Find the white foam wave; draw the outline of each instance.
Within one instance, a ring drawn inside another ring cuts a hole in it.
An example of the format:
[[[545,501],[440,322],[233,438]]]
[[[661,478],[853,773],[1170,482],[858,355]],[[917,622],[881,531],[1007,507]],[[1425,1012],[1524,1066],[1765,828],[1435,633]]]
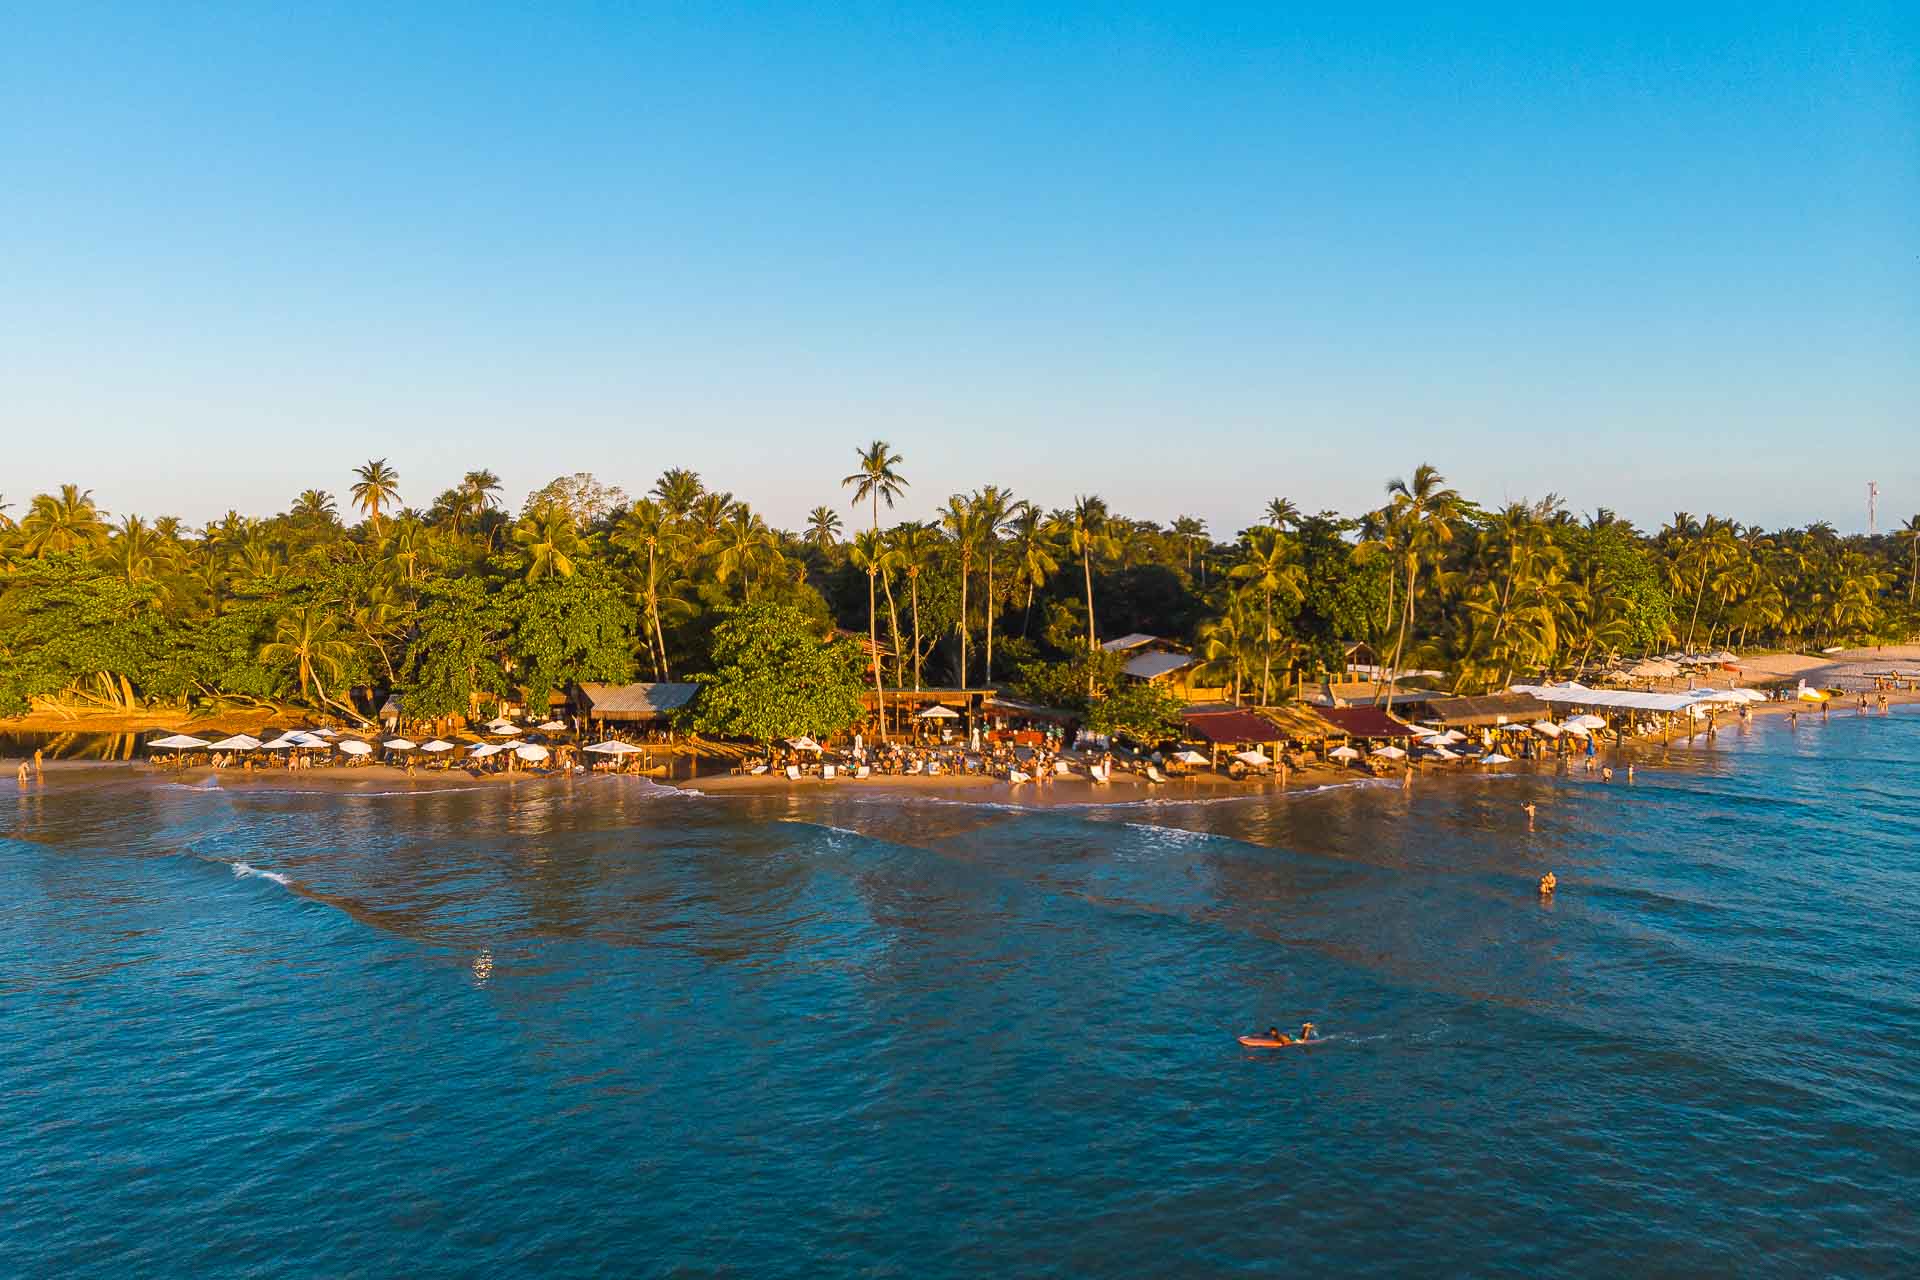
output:
[[[291,885],[290,878],[282,873],[256,868],[243,861],[237,861],[231,864],[235,876],[240,878],[253,877],[263,878],[284,886]]]

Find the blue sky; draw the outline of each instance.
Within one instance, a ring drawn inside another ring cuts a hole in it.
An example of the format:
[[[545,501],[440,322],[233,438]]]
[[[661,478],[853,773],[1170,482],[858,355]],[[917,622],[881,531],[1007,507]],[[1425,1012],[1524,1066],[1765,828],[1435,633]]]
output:
[[[212,519],[230,506],[266,514],[312,484],[344,494],[354,463],[385,455],[420,506],[473,466],[499,471],[514,496],[576,469],[639,492],[667,465],[691,466],[790,527],[838,490],[856,445],[883,436],[905,454],[914,512],[990,481],[1052,506],[1089,491],[1140,517],[1200,514],[1226,534],[1282,493],[1309,509],[1373,506],[1385,479],[1428,460],[1487,502],[1559,491],[1579,510],[1605,503],[1649,525],[1679,507],[1774,523],[1864,524],[1864,482],[1881,481],[1884,514],[1920,511],[1920,14],[1915,5],[1457,6],[886,4],[133,6],[74,3],[13,12],[0,56],[0,490],[10,502],[71,479],[113,510]]]

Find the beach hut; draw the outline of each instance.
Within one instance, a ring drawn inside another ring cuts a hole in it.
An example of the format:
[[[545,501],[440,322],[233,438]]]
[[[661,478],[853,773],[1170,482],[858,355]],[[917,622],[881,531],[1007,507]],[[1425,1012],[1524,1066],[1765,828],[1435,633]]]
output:
[[[622,684],[583,682],[574,687],[575,710],[589,722],[597,725],[618,724],[655,728],[668,727],[675,716],[690,706],[698,694],[700,685],[689,682],[641,682]]]

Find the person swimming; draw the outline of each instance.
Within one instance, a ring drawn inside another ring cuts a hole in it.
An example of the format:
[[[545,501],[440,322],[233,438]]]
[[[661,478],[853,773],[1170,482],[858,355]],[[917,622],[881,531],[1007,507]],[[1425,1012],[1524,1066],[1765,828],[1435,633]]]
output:
[[[1302,1042],[1317,1038],[1317,1028],[1315,1023],[1311,1022],[1303,1022],[1299,1038]]]
[[[1268,1027],[1265,1038],[1278,1044],[1283,1045],[1293,1044],[1293,1039],[1288,1034],[1282,1033],[1275,1027]]]
[[[1542,897],[1552,897],[1557,886],[1557,876],[1550,871],[1541,878],[1539,884],[1539,892]]]

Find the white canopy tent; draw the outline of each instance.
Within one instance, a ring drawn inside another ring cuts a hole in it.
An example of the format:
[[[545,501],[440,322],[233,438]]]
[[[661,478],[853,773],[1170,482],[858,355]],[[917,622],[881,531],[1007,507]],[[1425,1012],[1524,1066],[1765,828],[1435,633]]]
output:
[[[1577,685],[1514,685],[1509,692],[1529,694],[1544,702],[1558,706],[1599,707],[1652,712],[1677,712],[1685,709],[1700,699],[1700,692],[1661,693],[1615,690],[1600,690]]]
[[[147,744],[150,749],[173,750],[184,750],[210,747],[211,743],[206,740],[183,734],[175,734],[151,741]]]

